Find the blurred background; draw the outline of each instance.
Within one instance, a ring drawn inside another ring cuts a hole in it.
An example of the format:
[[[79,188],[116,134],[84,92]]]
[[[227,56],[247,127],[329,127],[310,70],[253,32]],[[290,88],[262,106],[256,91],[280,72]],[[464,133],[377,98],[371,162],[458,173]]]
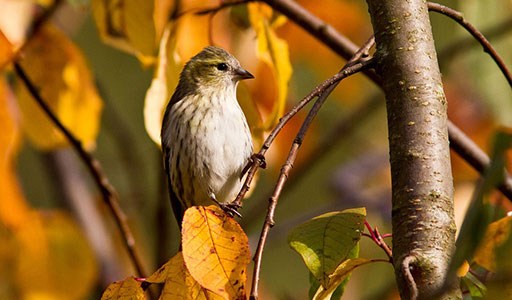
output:
[[[1,94],[2,102],[2,166],[6,168],[0,187],[0,299],[99,299],[108,284],[134,274],[114,221],[87,171],[74,151],[63,142],[50,143],[51,136],[42,131],[39,118],[27,102],[31,101],[8,66],[3,69]],[[120,204],[127,216],[146,269],[150,274],[176,253],[179,245],[179,234],[169,202],[159,146],[150,138],[144,109],[146,94],[157,72],[155,61],[158,40],[154,42],[153,59],[112,43],[103,42],[91,10],[93,4],[85,0],[62,2],[50,21],[58,29],[46,30],[46,37],[65,35],[71,40],[54,44],[41,40],[19,57],[37,87],[57,76],[68,86],[80,85],[73,91],[88,98],[68,105],[53,106],[60,112],[73,109],[88,111],[67,116],[78,132],[88,126],[85,145],[101,163],[104,173],[119,194]],[[309,286],[309,274],[301,259],[287,244],[287,233],[297,225],[324,212],[366,206],[370,225],[379,227],[381,233],[390,233],[391,200],[385,103],[382,92],[361,74],[343,81],[323,107],[307,135],[277,208],[275,219],[263,257],[261,299],[306,299]],[[495,64],[470,35],[448,18],[431,12],[432,25],[449,107],[449,118],[488,153],[491,135],[498,127],[512,127],[512,90]],[[280,87],[276,82],[275,70],[257,55],[257,33],[249,21],[247,4],[217,12],[209,26],[209,16],[197,16],[191,13],[184,17],[179,31],[173,35],[182,64],[209,43],[208,39],[232,52],[256,78],[239,88],[244,109],[253,105],[248,117],[254,126],[256,142],[261,142],[262,124],[274,113]],[[292,22],[275,21],[273,25],[277,36],[288,45],[289,59],[293,72],[289,81],[285,107],[290,108],[317,85],[337,72],[345,64],[343,60]],[[244,202],[240,223],[249,237],[251,252],[255,249],[272,189],[295,136],[307,112],[307,108],[287,125],[267,155],[267,170],[261,170],[253,192]],[[508,66],[512,66],[512,2],[505,0],[440,1],[464,13],[465,18],[485,34]],[[359,45],[368,39],[372,31],[365,1],[345,0],[297,1]],[[391,264],[379,263],[362,267],[354,272],[343,299],[398,299]],[[466,163],[452,152],[457,222],[459,227],[479,175]],[[53,2],[0,0],[0,29],[12,44],[20,43],[11,32],[21,25],[14,2],[27,2],[29,22]],[[57,58],[41,58],[51,47],[58,47],[57,54],[72,60],[79,56],[76,69],[63,67],[64,72],[56,74]],[[385,253],[368,238],[362,237],[359,256],[370,258],[386,258]],[[215,7],[220,1],[195,0],[182,2],[181,10]],[[497,192],[492,198],[507,211],[512,209],[512,204]],[[43,97],[64,97],[60,88],[52,87],[53,92],[43,89]],[[91,90],[83,88],[90,80]]]

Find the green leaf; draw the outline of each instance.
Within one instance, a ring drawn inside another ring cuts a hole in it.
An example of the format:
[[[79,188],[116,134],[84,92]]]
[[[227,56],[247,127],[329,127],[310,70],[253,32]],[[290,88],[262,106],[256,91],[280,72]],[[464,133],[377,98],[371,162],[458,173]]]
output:
[[[349,274],[341,283],[341,284],[337,286],[332,295],[329,299],[334,300],[342,299],[341,298],[344,292],[350,278],[351,274]],[[315,295],[318,291],[321,286],[319,281],[315,278],[311,272],[309,272],[310,276],[310,280],[309,299],[313,299]],[[348,256],[349,260],[350,259],[358,258],[359,252],[359,243],[357,243],[355,247],[351,250]]]
[[[463,283],[464,283],[467,287],[472,297],[482,298],[486,292],[486,288],[484,284],[475,276],[469,272],[462,278]]]
[[[505,151],[512,146],[512,134],[504,132],[498,132],[495,136],[493,146],[493,152],[489,168],[486,170],[482,179],[475,190],[472,201],[465,217],[456,245],[457,250],[451,264],[450,269],[453,275],[459,266],[466,260],[470,260],[479,244],[482,240],[485,234],[487,226],[491,223],[494,210],[487,200],[487,196],[491,190],[504,180]]]
[[[291,247],[301,255],[307,267],[324,288],[328,288],[329,276],[335,272],[339,265],[347,260],[351,251],[359,241],[362,233],[366,214],[365,208],[358,208],[345,210],[341,212],[331,212],[314,218],[294,228],[289,234],[288,241]]]

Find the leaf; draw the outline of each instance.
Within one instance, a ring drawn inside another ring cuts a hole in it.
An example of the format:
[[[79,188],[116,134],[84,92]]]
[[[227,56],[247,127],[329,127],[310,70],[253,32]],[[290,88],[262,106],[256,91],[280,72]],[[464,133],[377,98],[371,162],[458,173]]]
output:
[[[312,300],[319,300],[330,299],[330,297],[338,286],[347,278],[353,270],[360,266],[373,262],[372,260],[363,258],[357,258],[353,259],[348,259],[341,263],[336,269],[334,273],[330,275],[326,286],[321,285]]]
[[[39,90],[42,97],[65,126],[89,149],[94,147],[100,124],[100,117],[103,104],[95,88],[93,79],[84,57],[77,47],[65,36],[50,25],[43,27],[39,33],[28,43],[25,52],[24,58],[21,64],[30,79]],[[43,150],[49,150],[61,147],[67,146],[68,142],[35,101],[21,81],[17,81],[16,90],[22,115],[23,127],[29,139],[39,148]]]
[[[147,133],[154,142],[160,145],[161,142],[160,133],[164,111],[173,90],[177,85],[179,80],[179,76],[182,66],[181,60],[176,47],[176,30],[170,23],[165,29],[160,44],[160,48],[158,58],[158,63],[156,71],[150,87],[146,93],[144,108],[144,120]]]
[[[456,244],[457,251],[452,259],[450,270],[451,274],[455,274],[458,267],[466,260],[470,260],[473,256],[476,249],[484,237],[487,226],[492,221],[493,209],[486,199],[487,196],[494,187],[503,181],[505,161],[505,151],[512,146],[512,134],[504,132],[499,132],[494,136],[493,151],[490,165],[485,172],[482,180],[478,185],[474,193],[469,207],[463,222]]]
[[[341,298],[344,292],[350,278],[350,274],[344,278],[342,282],[338,285],[330,297],[325,298],[327,299],[336,300]],[[319,281],[315,278],[311,272],[309,272],[310,276],[310,280],[309,299],[313,299],[315,295],[319,289],[323,290],[324,289],[321,285]],[[359,242],[350,252],[347,258],[351,259],[358,258],[359,254]]]
[[[258,57],[272,68],[277,86],[278,94],[273,106],[272,111],[266,120],[263,126],[263,130],[269,130],[278,122],[279,118],[283,115],[286,104],[286,100],[288,92],[288,84],[292,74],[292,69],[289,56],[288,45],[285,40],[278,37],[275,32],[275,28],[283,24],[285,20],[282,16],[275,19],[273,23],[270,22],[270,14],[267,7],[263,4],[257,3],[248,3],[249,14],[251,25],[257,33],[257,53]]]
[[[486,288],[484,284],[476,277],[472,274],[468,272],[462,279],[463,282],[467,287],[472,297],[482,298],[485,294],[486,292]]]
[[[476,250],[474,257],[474,261],[488,270],[493,272],[497,272],[496,261],[496,248],[503,244],[507,240],[510,235],[510,229],[512,220],[512,216],[508,216],[501,219],[490,224],[487,228],[487,230],[480,244]]]
[[[135,280],[134,277],[129,277],[124,280],[115,282],[109,285],[109,286],[102,295],[101,300],[145,300],[146,298],[143,290],[140,283]]]
[[[218,300],[225,299],[202,287],[192,277],[186,268],[183,259],[182,252],[179,252],[158,270],[156,272],[146,279],[146,282],[155,283],[165,283],[159,300],[185,299],[189,300],[201,299]]]
[[[158,41],[166,23],[162,20],[166,20],[170,12],[174,5],[165,5],[160,1],[156,1],[158,10],[155,11],[155,0],[133,0],[129,1],[115,0],[91,0],[91,8],[94,19],[101,37],[104,42],[112,46],[137,56],[144,65],[149,65],[154,63],[154,56],[157,49]]]
[[[227,299],[245,299],[246,268],[250,260],[250,251],[248,245],[248,238],[235,220],[228,216],[217,206],[212,205],[207,207],[199,206],[193,206],[186,210],[183,220],[182,237],[183,256],[187,269],[195,280],[203,287]]]
[[[1,30],[0,31],[0,70],[3,70],[8,63],[12,60],[15,54],[14,47],[7,38]]]
[[[346,261],[351,251],[359,241],[362,233],[366,214],[365,208],[357,208],[355,209],[349,209],[339,212],[335,212],[327,213],[312,219],[298,226],[291,231],[288,237],[288,242],[292,248],[301,255],[307,267],[324,288],[328,288],[329,278],[342,262]]]
[[[33,211],[30,220],[26,220],[25,224],[15,230],[14,234],[18,247],[15,271],[16,286],[22,295],[45,295],[57,299],[79,300],[87,296],[96,283],[97,277],[97,264],[93,253],[78,226],[67,213],[58,211],[41,213]]]

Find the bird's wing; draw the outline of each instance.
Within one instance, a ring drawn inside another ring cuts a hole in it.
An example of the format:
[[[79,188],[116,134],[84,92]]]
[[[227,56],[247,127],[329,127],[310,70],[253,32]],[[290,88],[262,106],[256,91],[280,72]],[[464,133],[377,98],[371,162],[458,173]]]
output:
[[[164,157],[164,166],[165,172],[167,179],[167,183],[169,192],[170,200],[174,214],[181,231],[181,225],[185,209],[176,195],[172,187],[170,168],[170,149],[167,145],[163,147]]]
[[[181,203],[177,196],[174,192],[172,186],[171,178],[170,161],[170,146],[174,141],[167,141],[166,139],[168,135],[163,133],[171,129],[167,128],[170,124],[169,120],[170,116],[170,112],[173,105],[182,100],[188,94],[182,91],[185,89],[180,89],[178,85],[178,87],[172,96],[167,106],[164,116],[162,124],[162,132],[161,136],[162,140],[161,143],[163,152],[164,162],[164,167],[167,178],[168,187],[171,203],[175,217],[181,231],[181,225],[185,208]]]

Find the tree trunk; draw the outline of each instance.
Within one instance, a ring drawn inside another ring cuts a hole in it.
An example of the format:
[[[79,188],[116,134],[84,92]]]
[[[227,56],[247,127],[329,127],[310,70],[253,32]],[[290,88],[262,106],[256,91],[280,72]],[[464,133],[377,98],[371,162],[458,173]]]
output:
[[[397,282],[402,299],[454,299],[461,298],[459,290],[454,288],[442,296],[435,296],[444,285],[451,257],[454,251],[455,239],[455,226],[453,208],[453,188],[447,127],[446,101],[444,93],[434,45],[426,2],[422,0],[367,0],[375,34],[377,47],[377,71],[381,76],[386,97],[387,108],[392,186],[393,259]]]

